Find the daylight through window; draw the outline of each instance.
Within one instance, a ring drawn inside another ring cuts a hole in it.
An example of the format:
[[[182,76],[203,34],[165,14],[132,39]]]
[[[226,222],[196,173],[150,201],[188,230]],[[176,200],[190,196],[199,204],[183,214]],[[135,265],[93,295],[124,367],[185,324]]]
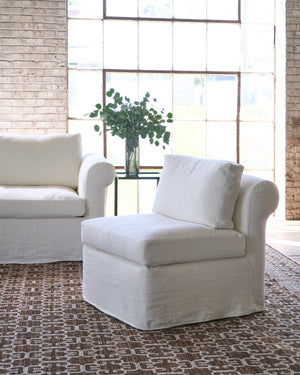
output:
[[[151,146],[145,141],[141,141],[141,166],[145,168],[162,167],[164,153],[185,154],[200,157],[226,159],[243,163],[245,171],[273,180],[274,166],[274,0],[240,0],[105,0],[69,0],[68,14],[69,52],[69,132],[81,132],[85,152],[102,152],[115,166],[124,167],[124,141],[105,132],[99,137],[93,130],[95,121],[84,116],[98,102],[105,104],[105,92],[112,87],[133,99],[141,99],[148,90],[166,112],[171,111],[174,115],[174,122],[170,126],[171,136],[170,145],[164,150]]]

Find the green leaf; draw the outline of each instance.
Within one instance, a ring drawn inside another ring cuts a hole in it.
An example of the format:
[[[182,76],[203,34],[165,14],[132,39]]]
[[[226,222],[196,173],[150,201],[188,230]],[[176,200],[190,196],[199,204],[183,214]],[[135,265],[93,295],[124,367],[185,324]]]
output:
[[[160,139],[164,144],[169,144],[170,133],[164,124],[166,121],[169,123],[173,122],[173,115],[170,111],[165,117],[164,110],[153,105],[157,102],[157,98],[151,98],[150,93],[146,91],[146,93],[140,102],[136,101],[132,102],[128,96],[123,96],[112,88],[105,94],[112,99],[103,108],[100,103],[95,104],[96,109],[86,115],[94,118],[99,116],[102,121],[105,122],[107,131],[110,131],[113,136],[118,136],[121,138],[132,138],[134,139],[139,136],[144,139],[148,138],[150,144],[154,144],[157,146],[161,144]],[[101,134],[100,126],[95,124],[94,129]]]
[[[106,94],[108,97],[111,97],[115,91],[112,87]]]
[[[169,144],[170,134],[170,132],[168,131],[164,133],[163,138],[164,143]]]
[[[94,118],[98,116],[99,111],[97,110],[94,111],[89,114],[90,119],[91,118]]]

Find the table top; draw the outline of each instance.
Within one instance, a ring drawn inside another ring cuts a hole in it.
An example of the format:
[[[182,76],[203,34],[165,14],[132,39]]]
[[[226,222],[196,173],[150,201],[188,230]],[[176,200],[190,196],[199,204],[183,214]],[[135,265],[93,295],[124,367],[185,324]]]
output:
[[[116,178],[121,179],[159,179],[160,177],[160,172],[141,172],[136,176],[127,176],[125,172],[116,172]]]

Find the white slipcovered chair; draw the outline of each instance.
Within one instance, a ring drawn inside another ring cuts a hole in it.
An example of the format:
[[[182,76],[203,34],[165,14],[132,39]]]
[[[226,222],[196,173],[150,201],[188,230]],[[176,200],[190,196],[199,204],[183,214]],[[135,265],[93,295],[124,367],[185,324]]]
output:
[[[81,225],[82,220],[97,217],[104,216],[107,186],[113,181],[115,173],[114,167],[99,155],[93,154],[82,156],[81,149],[81,138],[79,134],[60,134],[54,135],[27,136],[23,135],[0,135],[0,263],[33,263],[82,260]]]
[[[82,223],[83,259],[83,295],[85,300],[104,312],[142,330],[159,329],[183,324],[244,315],[260,311],[264,309],[264,283],[265,229],[267,217],[276,209],[278,202],[278,190],[272,182],[248,175],[242,175],[243,167],[232,162],[200,159],[178,155],[166,155],[165,161],[153,208],[153,213],[102,218],[87,220]]]

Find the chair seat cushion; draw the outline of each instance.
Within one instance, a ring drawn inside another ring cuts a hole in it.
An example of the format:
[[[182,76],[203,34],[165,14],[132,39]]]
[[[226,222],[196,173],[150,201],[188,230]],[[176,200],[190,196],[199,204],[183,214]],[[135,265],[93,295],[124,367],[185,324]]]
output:
[[[128,215],[113,217],[108,217],[85,220],[82,224],[82,242],[101,250],[132,261],[149,266],[153,266],[186,262],[200,261],[212,259],[239,257],[244,255],[245,245],[245,240],[244,235],[234,230],[222,229],[214,229],[204,225],[188,222],[178,220],[161,215],[152,213],[153,214]]]
[[[85,212],[85,200],[79,197],[75,191],[67,187],[53,186],[44,186],[40,187],[30,186],[21,187],[17,186],[0,186],[0,218],[30,218],[73,217],[83,216]]]

